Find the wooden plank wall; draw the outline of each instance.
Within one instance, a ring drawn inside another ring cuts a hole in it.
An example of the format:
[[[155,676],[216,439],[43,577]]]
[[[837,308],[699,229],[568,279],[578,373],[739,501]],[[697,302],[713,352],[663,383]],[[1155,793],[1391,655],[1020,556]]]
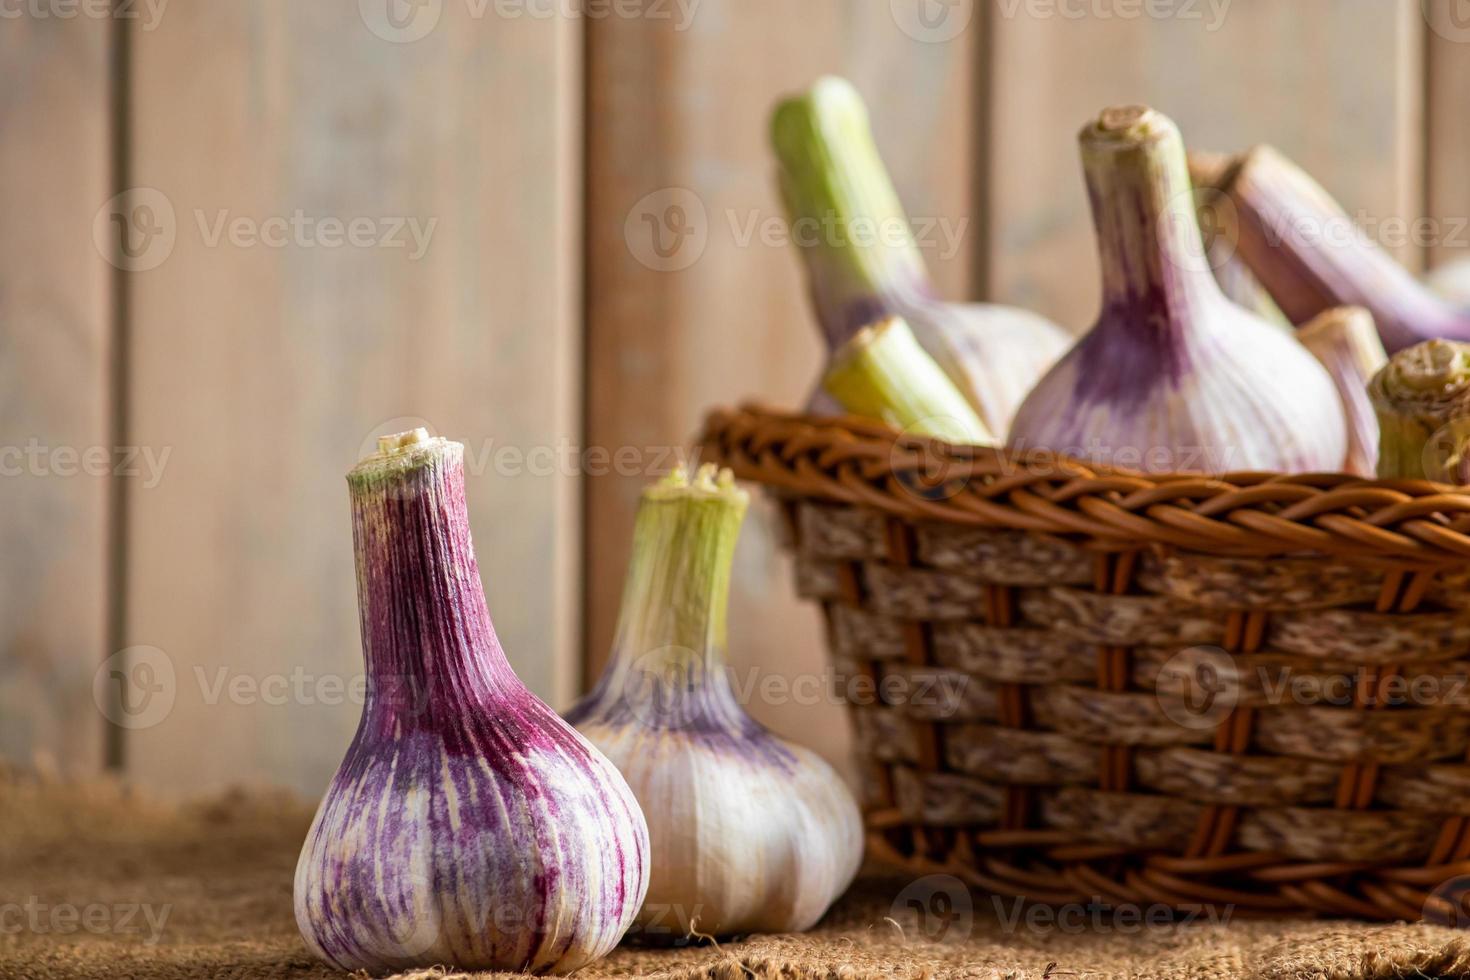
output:
[[[1431,266],[1454,260],[1470,262],[1470,182],[1470,111],[1466,110],[1470,92],[1470,5],[1456,0],[1427,0],[1425,7],[1427,24],[1426,149],[1426,214],[1437,221],[1435,239],[1428,253]]]
[[[103,762],[105,730],[93,701],[93,671],[120,647],[152,672],[134,680],[171,683],[166,705],[110,731],[124,772],[170,792],[269,780],[315,794],[338,761],[358,712],[337,689],[360,672],[344,472],[375,434],[422,421],[471,445],[471,515],[493,613],[518,671],[561,708],[607,656],[637,492],[691,437],[707,407],[752,398],[797,405],[821,362],[795,254],[762,233],[780,219],[765,131],[772,102],[829,71],[850,76],[869,101],[879,143],[910,213],[964,228],[955,249],[927,256],[948,295],[1028,304],[1079,330],[1096,311],[1096,272],[1074,135],[1103,104],[1148,100],[1177,118],[1193,146],[1226,150],[1272,141],[1316,173],[1351,210],[1375,219],[1470,214],[1470,22],[1454,21],[1454,0],[1393,0],[1182,0],[1149,19],[1130,1],[650,0],[588,16],[544,16],[544,6],[445,0],[389,10],[394,0],[331,4],[267,0],[201,0],[167,6],[157,23],[26,17],[0,22],[0,201],[8,217],[0,241],[0,447],[134,445],[143,455],[136,478],[0,477],[0,756],[25,761],[45,753],[86,769]],[[822,637],[815,611],[796,603],[770,510],[756,508],[738,552],[730,645],[740,678],[823,673]],[[750,705],[765,722],[842,762],[847,744],[842,712],[824,700],[773,698]],[[96,214],[135,221],[133,247],[114,271],[92,240]],[[320,221],[357,219],[406,247],[332,246]],[[632,450],[613,473],[555,463],[580,446]],[[651,248],[672,204],[691,222],[672,255]],[[1418,267],[1426,250],[1406,245],[1400,257]]]
[[[990,290],[999,299],[1033,307],[1075,330],[1087,329],[1097,312],[1097,262],[1076,144],[1077,132],[1105,105],[1133,102],[1150,104],[1174,117],[1191,147],[1233,152],[1258,143],[1272,143],[1320,178],[1349,211],[1380,219],[1418,215],[1422,205],[1422,50],[1424,26],[1416,0],[1241,0],[1160,5],[1178,15],[1160,18],[1027,16],[1024,11],[1049,8],[1026,0],[997,0],[993,10],[989,88],[992,108],[989,138]],[[1038,64],[1065,70],[1038,71]]]
[[[102,251],[111,248],[106,219],[94,243],[94,217],[109,196],[108,45],[110,26],[106,20],[20,19],[0,22],[0,215],[0,409],[0,757],[29,762],[36,756],[81,768],[96,767],[103,759],[104,721],[92,704],[92,676],[106,646],[109,571],[108,551],[111,450],[112,270]]]
[[[133,182],[160,190],[172,203],[178,236],[167,262],[133,277],[130,417],[136,441],[173,450],[159,487],[130,496],[126,642],[160,648],[172,662],[178,695],[166,720],[129,735],[126,769],[151,784],[192,789],[238,780],[280,782],[317,793],[336,766],[360,714],[338,685],[362,674],[345,473],[377,434],[412,427],[416,419],[469,445],[468,498],[481,567],[497,628],[517,670],[540,694],[565,705],[571,694],[580,639],[578,608],[579,494],[575,472],[546,472],[533,450],[579,440],[580,40],[570,19],[477,17],[466,4],[425,5],[402,27],[359,17],[373,5],[201,0],[173,7],[156,30],[132,36]],[[299,215],[307,221],[366,219],[375,245],[332,247],[306,224],[284,248],[253,240],[254,224]],[[214,236],[220,220],[246,222],[240,235]],[[400,221],[419,223],[420,237],[396,230]],[[502,449],[529,454],[519,464]]]

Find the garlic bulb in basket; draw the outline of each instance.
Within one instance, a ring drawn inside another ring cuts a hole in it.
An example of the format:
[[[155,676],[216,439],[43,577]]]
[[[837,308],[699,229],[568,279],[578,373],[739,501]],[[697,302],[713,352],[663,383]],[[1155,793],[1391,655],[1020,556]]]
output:
[[[361,461],[350,474],[361,626],[368,685],[360,726],[318,810],[300,857],[295,878],[295,915],[306,944],[318,957],[342,969],[379,972],[434,965],[534,972],[569,972],[608,952],[618,942],[641,904],[647,883],[649,846],[645,821],[625,780],[610,762],[522,685],[507,662],[489,617],[469,530],[463,487],[463,446],[418,431],[380,440],[378,452]]]
[[[1098,462],[1152,472],[1223,472],[1228,470],[1335,471],[1343,467],[1348,443],[1341,402],[1326,371],[1299,342],[1225,298],[1206,264],[1180,133],[1171,120],[1150,108],[1133,106],[1105,110],[1079,137],[1102,263],[1103,303],[1097,323],[1038,384],[1022,405],[1011,430],[1010,444],[1017,449],[1046,449]]]
[[[1221,179],[1221,187],[1233,202],[1236,220],[1233,235],[1237,249],[1292,322],[1300,324],[1331,306],[1362,306],[1370,312],[1389,354],[1422,341],[1434,339],[1470,340],[1470,312],[1456,307],[1420,282],[1366,234],[1311,176],[1270,146],[1260,146],[1241,156]]]
[[[1470,484],[1470,378],[1470,344],[1433,339],[1399,352],[1374,376],[1369,389],[1381,429],[1378,474],[1381,478],[1429,479],[1452,484]]]
[[[862,825],[856,803],[838,775],[812,752],[780,740],[749,717],[736,700],[724,661],[728,593],[735,545],[748,500],[727,471],[705,465],[691,482],[681,469],[645,490],[637,515],[634,543],[611,663],[592,692],[566,717],[621,768],[647,816],[651,843],[650,885],[636,928],[641,939],[679,939],[693,932],[718,935],[756,931],[790,931],[811,928],[852,879],[862,856]]]
[[[862,328],[890,316],[904,317],[918,340],[970,402],[990,431],[1003,436],[1028,389],[1068,346],[1069,336],[1047,319],[1026,310],[991,304],[957,304],[938,301],[910,224],[874,144],[865,107],[854,86],[841,78],[825,77],[804,94],[780,103],[772,116],[772,142],[779,161],[779,179],[794,242],[800,247],[815,311],[831,350],[837,350]]]
[[[1346,472],[1370,478],[1376,474],[1380,432],[1378,420],[1369,395],[1369,383],[1388,360],[1370,313],[1359,307],[1340,307],[1327,310],[1296,331],[1296,337],[1328,371],[1339,394],[1348,426],[1349,448],[1344,468]]]

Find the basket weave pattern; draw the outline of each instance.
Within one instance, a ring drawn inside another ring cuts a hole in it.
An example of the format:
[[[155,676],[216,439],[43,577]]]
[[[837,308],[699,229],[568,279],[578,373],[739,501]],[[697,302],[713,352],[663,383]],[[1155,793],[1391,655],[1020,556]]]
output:
[[[1470,495],[1425,482],[1374,482],[1341,475],[1140,476],[1050,456],[942,445],[857,420],[797,417],[753,407],[709,416],[702,453],[773,490],[790,522],[800,593],[823,604],[834,665],[848,695],[864,766],[869,848],[921,872],[947,871],[990,891],[1051,903],[1094,901],[1229,907],[1237,913],[1314,913],[1383,919],[1465,918],[1454,880],[1470,871]]]

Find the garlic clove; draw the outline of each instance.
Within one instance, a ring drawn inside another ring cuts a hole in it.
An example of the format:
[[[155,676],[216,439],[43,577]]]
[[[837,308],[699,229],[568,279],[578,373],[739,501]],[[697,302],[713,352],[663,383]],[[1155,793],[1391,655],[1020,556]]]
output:
[[[614,766],[520,683],[504,657],[486,607],[464,503],[462,445],[418,431],[387,438],[349,474],[367,689],[360,726],[319,808],[298,861],[294,887],[296,919],[309,950],[324,961],[345,970],[392,971],[442,964],[465,968],[567,973],[610,951],[640,907],[648,881],[647,828],[631,791]]]

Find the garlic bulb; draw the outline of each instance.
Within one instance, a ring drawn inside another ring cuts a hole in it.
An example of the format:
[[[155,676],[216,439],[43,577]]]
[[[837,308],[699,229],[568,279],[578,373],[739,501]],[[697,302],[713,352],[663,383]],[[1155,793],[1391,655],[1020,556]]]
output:
[[[1360,307],[1341,307],[1327,310],[1297,331],[1297,338],[1327,370],[1339,394],[1348,428],[1348,453],[1344,468],[1346,472],[1370,478],[1377,473],[1379,425],[1368,391],[1369,382],[1388,360],[1370,314]]]
[[[420,430],[380,440],[378,450],[349,473],[367,692],[359,729],[319,808],[300,857],[294,880],[297,925],[312,952],[337,968],[379,972],[434,965],[535,972],[569,972],[616,946],[644,898],[648,871],[648,831],[634,796],[613,765],[521,684],[507,662],[488,614],[470,534],[463,489],[463,447]]]
[[[772,142],[779,161],[779,179],[794,241],[801,249],[813,305],[830,350],[837,350],[862,328],[889,316],[904,317],[921,345],[952,380],[992,432],[1003,435],[1026,392],[1067,347],[1070,338],[1050,321],[1029,311],[991,304],[955,304],[938,301],[910,224],[874,144],[865,106],[853,86],[841,78],[821,78],[806,94],[779,103],[772,117]]]
[[[1020,408],[1009,441],[1017,449],[1047,449],[1093,461],[1152,472],[1222,472],[1230,470],[1337,471],[1345,462],[1347,429],[1336,391],[1326,372],[1295,339],[1225,299],[1206,264],[1179,131],[1167,117],[1145,106],[1107,109],[1079,137],[1098,239],[1103,275],[1103,305],[1097,323],[1039,383]]]
[[[1435,267],[1424,277],[1425,284],[1437,295],[1441,297],[1457,308],[1464,309],[1470,306],[1470,258],[1460,258]]]
[[[1260,146],[1239,158],[1222,179],[1222,187],[1235,205],[1236,224],[1233,234],[1237,249],[1292,322],[1300,324],[1333,306],[1362,306],[1371,313],[1387,351],[1392,353],[1428,339],[1470,340],[1470,311],[1459,310],[1423,285],[1356,226],[1349,216],[1314,179],[1270,146]]]
[[[890,318],[878,324],[863,328],[834,355],[823,383],[825,389],[846,412],[881,421],[900,431],[933,436],[955,444],[993,445],[994,438],[944,372],[920,347],[903,319]]]
[[[1397,353],[1373,378],[1369,389],[1381,429],[1378,475],[1386,479],[1399,478],[1426,479],[1453,484],[1470,484],[1470,461],[1465,450],[1470,440],[1470,344],[1451,341],[1431,340]]]
[[[780,740],[749,717],[735,699],[724,661],[728,594],[735,544],[748,500],[727,471],[704,466],[691,483],[682,469],[645,490],[637,515],[634,543],[611,663],[593,691],[566,717],[625,774],[647,817],[651,841],[650,886],[636,928],[642,939],[681,938],[694,931],[717,936],[755,931],[790,931],[811,928],[854,877],[862,854],[862,825],[856,804],[838,775],[812,752]]]

